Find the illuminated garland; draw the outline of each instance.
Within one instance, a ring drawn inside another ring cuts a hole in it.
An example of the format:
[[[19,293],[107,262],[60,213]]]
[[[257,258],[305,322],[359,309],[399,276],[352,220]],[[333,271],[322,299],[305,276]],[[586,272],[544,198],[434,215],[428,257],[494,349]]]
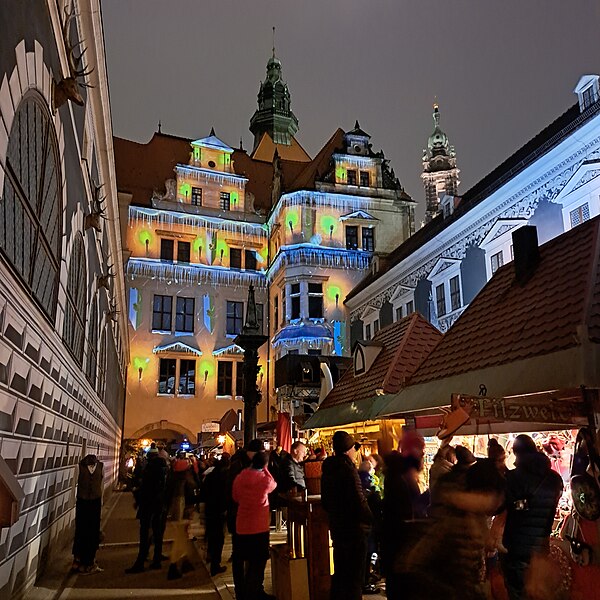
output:
[[[175,167],[178,175],[180,171],[186,176],[196,178],[194,179],[204,181],[208,179],[220,184],[227,183],[232,183],[242,190],[245,186],[245,183],[249,181],[247,178],[234,174],[230,174],[222,172],[217,172],[210,169],[200,167],[188,166],[179,164]]]
[[[259,272],[235,271],[224,267],[197,265],[184,265],[162,262],[158,259],[142,258],[130,258],[127,265],[127,274],[133,280],[138,277],[162,281],[168,284],[203,284],[237,286],[247,286],[252,282],[256,288],[265,289],[267,284],[265,275]]]

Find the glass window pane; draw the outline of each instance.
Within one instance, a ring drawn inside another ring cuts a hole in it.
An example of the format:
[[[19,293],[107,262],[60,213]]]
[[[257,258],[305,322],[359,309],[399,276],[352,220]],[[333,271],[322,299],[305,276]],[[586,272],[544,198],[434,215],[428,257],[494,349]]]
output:
[[[179,385],[178,393],[185,395],[193,395],[195,392],[195,373],[196,361],[193,359],[182,359],[180,362]]]
[[[175,388],[176,359],[160,359],[159,364],[159,380],[158,393],[165,394],[174,394]]]
[[[177,258],[178,262],[190,263],[190,250],[191,246],[189,242],[178,241],[177,246]]]

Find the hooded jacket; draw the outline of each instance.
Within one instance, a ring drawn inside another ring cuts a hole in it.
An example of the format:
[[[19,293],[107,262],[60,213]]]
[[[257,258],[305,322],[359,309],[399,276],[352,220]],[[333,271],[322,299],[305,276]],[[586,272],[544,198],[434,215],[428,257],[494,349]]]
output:
[[[351,532],[359,530],[368,530],[372,522],[372,514],[367,503],[357,469],[351,459],[345,454],[340,454],[326,459],[323,463],[321,486],[321,499],[322,505],[329,517],[330,528],[338,532]]]
[[[509,558],[528,563],[533,552],[547,550],[557,505],[563,488],[563,483],[560,475],[551,469],[550,461],[544,454],[537,452],[520,456],[515,469],[508,472],[506,476],[507,493],[506,491],[507,515],[503,543],[507,549]],[[523,506],[525,500],[526,509],[518,510]]]
[[[270,514],[268,498],[268,494],[276,488],[275,480],[266,468],[259,470],[251,468],[246,468],[235,479],[233,483],[232,495],[233,499],[238,505],[236,521],[236,533],[244,535],[268,532],[270,525]]]

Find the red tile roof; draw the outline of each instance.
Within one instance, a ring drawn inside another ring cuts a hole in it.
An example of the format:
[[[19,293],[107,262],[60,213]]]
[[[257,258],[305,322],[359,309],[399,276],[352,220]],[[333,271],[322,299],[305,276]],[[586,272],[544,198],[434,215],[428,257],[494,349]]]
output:
[[[372,341],[382,344],[383,348],[367,372],[355,377],[353,366],[348,369],[321,404],[319,410],[375,397],[380,389],[386,394],[397,393],[408,377],[416,371],[419,365],[423,361],[442,338],[442,334],[418,313],[414,313],[378,331]]]
[[[540,262],[530,279],[523,286],[516,283],[513,262],[499,269],[409,381],[410,386],[563,350],[580,345],[583,336],[600,343],[600,216],[540,246]]]

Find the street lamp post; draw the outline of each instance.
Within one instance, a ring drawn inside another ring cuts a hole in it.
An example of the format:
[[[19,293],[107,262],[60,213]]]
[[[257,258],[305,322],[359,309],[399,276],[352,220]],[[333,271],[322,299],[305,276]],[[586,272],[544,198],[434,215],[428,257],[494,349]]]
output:
[[[254,291],[254,287],[251,283],[249,288],[245,323],[240,334],[233,341],[244,350],[243,369],[244,388],[243,392],[244,406],[244,444],[246,445],[256,437],[257,420],[256,415],[256,408],[262,399],[262,395],[256,384],[259,369],[258,364],[258,349],[268,340],[268,336],[263,335],[259,328]]]

